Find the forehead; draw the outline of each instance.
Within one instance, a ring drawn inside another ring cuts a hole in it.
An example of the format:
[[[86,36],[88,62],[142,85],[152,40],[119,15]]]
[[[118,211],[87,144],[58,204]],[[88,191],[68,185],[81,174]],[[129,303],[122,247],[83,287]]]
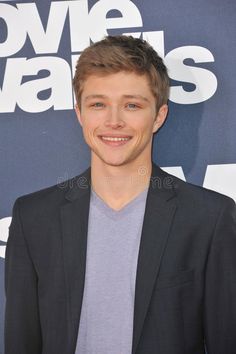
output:
[[[129,96],[135,96],[152,97],[153,95],[151,91],[148,78],[146,74],[142,75],[131,72],[125,72],[121,71],[121,72],[109,74],[101,75],[103,74],[94,74],[87,77],[84,82],[81,96],[82,100],[86,99],[88,97],[95,97],[99,95],[108,97]]]

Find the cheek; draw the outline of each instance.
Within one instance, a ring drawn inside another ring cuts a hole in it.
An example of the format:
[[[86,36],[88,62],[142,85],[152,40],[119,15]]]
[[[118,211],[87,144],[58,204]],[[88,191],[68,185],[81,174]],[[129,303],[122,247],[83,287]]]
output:
[[[82,122],[83,122],[83,123],[82,127],[84,132],[88,133],[94,131],[98,125],[98,124],[95,118],[91,117],[87,117],[86,115],[86,119],[85,117]]]
[[[148,116],[144,118],[146,119],[142,119],[142,121],[137,121],[135,125],[133,125],[134,129],[142,135],[148,135],[152,134],[153,129],[154,125],[154,117],[152,121],[150,118],[150,116]]]
[[[88,144],[92,143],[92,145],[95,141],[96,133],[98,129],[99,125],[94,119],[88,120],[90,119],[86,119],[86,121],[84,123],[82,128],[84,137],[86,141]]]

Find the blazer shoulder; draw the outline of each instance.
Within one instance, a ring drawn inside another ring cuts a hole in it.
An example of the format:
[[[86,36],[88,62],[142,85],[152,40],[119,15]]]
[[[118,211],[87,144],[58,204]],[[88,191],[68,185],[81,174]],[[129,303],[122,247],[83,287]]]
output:
[[[47,211],[51,208],[55,208],[62,205],[65,201],[66,195],[70,193],[78,187],[78,182],[88,174],[89,169],[76,176],[62,182],[34,192],[18,197],[13,205],[19,205],[21,209],[26,213],[30,213],[34,210],[47,210]]]
[[[235,207],[235,201],[231,197],[227,196],[215,191],[208,189],[207,188],[184,181],[175,176],[163,171],[169,178],[171,177],[174,188],[177,196],[181,201],[185,200],[190,201],[195,205],[201,205],[204,209],[204,207],[209,208],[209,207],[214,208],[219,208],[230,205]]]

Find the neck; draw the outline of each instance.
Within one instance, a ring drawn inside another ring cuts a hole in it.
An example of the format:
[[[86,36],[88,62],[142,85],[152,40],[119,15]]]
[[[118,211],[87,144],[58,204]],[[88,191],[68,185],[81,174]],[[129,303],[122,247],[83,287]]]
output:
[[[121,208],[149,186],[150,179],[151,175],[152,165],[151,159],[142,163],[141,161],[130,163],[120,166],[112,166],[104,163],[97,158],[92,156],[91,163],[91,181],[93,190],[112,208],[117,210]]]

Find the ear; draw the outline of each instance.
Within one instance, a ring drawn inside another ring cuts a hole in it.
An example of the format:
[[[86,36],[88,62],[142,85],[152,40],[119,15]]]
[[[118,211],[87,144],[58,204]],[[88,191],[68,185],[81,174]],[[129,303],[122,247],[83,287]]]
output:
[[[161,106],[156,116],[156,118],[154,122],[153,129],[153,133],[160,129],[160,128],[164,123],[166,119],[168,111],[168,106],[169,105],[165,104]]]
[[[77,103],[75,106],[75,110],[77,117],[78,120],[81,126],[83,126],[82,121],[81,115],[81,111]]]

